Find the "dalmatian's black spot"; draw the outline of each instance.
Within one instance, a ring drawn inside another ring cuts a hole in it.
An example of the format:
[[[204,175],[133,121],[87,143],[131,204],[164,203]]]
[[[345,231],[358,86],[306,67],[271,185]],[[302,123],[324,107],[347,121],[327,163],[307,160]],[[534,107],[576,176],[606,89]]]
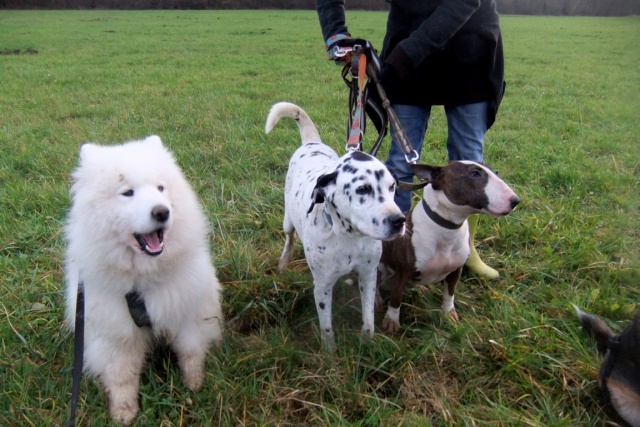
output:
[[[319,308],[323,310],[325,309],[325,304],[324,302],[320,302],[319,304]]]
[[[353,152],[350,158],[356,161],[372,161],[372,156],[363,152],[359,151],[354,151],[356,152]]]
[[[329,155],[323,152],[319,151],[314,151],[310,154],[310,158],[311,157],[321,156],[330,157]]]
[[[376,226],[380,223],[378,221],[377,218],[373,218],[372,220],[372,224]]]
[[[385,198],[381,196],[379,198],[378,196],[378,201],[379,203],[383,203],[385,202]]]
[[[346,165],[342,166],[342,170],[346,173],[356,174],[358,171],[358,169],[348,164],[344,164]]]
[[[383,170],[377,170],[374,175],[377,180],[380,181],[385,175],[385,171]]]

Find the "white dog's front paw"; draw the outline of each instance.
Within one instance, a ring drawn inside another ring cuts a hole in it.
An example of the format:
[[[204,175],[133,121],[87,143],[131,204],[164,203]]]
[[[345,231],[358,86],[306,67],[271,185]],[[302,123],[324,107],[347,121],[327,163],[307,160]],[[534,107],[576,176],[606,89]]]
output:
[[[109,401],[109,413],[111,418],[122,425],[129,425],[135,418],[139,409],[137,398],[137,393],[135,393],[135,397],[126,397],[122,395],[115,395],[117,394],[112,392],[108,393]],[[130,394],[129,392],[124,394]]]
[[[195,356],[179,356],[179,362],[184,382],[191,391],[197,392],[202,388],[204,381],[204,358]]]

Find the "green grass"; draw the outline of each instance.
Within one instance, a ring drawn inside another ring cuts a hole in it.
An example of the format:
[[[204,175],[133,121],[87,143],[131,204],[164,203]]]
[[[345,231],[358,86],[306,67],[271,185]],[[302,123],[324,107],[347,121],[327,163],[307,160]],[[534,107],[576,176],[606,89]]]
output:
[[[568,303],[605,316],[618,331],[639,305],[639,163],[640,59],[638,18],[582,18],[502,17],[508,89],[496,124],[487,135],[486,160],[516,189],[523,202],[509,218],[481,220],[479,250],[486,261],[502,271],[501,279],[487,284],[466,273],[456,295],[460,324],[449,323],[440,312],[440,287],[412,288],[405,293],[401,333],[393,336],[377,333],[372,343],[359,340],[360,315],[358,291],[338,283],[334,305],[338,350],[334,356],[321,352],[309,272],[299,250],[293,268],[282,276],[274,272],[284,239],[281,229],[283,181],[289,157],[300,142],[294,122],[283,122],[267,137],[262,129],[271,104],[285,99],[301,105],[315,121],[325,141],[340,152],[344,150],[347,92],[337,67],[327,61],[315,12],[277,11],[5,11],[0,14],[0,53],[0,81],[0,426],[61,425],[67,415],[71,384],[72,338],[63,327],[62,262],[64,247],[61,231],[69,204],[69,175],[76,162],[82,142],[116,143],[157,133],[173,151],[203,203],[212,224],[211,246],[224,292],[227,333],[222,348],[209,354],[205,390],[189,393],[168,358],[156,357],[143,374],[137,426],[220,425],[349,425],[580,426],[603,425],[609,419],[595,382],[599,362],[594,346],[581,331]],[[107,425],[105,398],[94,381],[84,378],[79,413],[81,425]],[[354,12],[347,15],[352,32],[380,46],[385,25],[385,13]],[[423,156],[424,162],[445,163],[445,126],[441,109],[436,109]]]

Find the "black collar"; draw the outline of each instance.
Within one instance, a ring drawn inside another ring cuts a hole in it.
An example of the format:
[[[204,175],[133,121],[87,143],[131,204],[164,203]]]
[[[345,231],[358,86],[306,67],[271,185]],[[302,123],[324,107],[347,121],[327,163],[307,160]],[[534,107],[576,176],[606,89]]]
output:
[[[460,224],[455,223],[447,220],[438,214],[433,211],[426,202],[423,197],[422,202],[423,207],[430,219],[434,221],[438,225],[444,228],[452,230],[459,229],[464,222]]]

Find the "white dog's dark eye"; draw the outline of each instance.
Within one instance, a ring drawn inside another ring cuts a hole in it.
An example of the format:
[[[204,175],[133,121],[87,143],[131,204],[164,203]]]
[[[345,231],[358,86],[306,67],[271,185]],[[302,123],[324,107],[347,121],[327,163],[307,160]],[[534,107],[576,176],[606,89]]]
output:
[[[160,185],[156,188],[161,192],[163,192],[165,188],[163,187],[165,186]]]
[[[361,195],[371,194],[373,192],[373,188],[370,185],[366,184],[368,185],[363,185],[359,187],[355,190],[356,194]]]
[[[134,194],[134,193],[133,189],[130,189],[125,191],[121,194],[124,196],[128,197],[132,197]]]

